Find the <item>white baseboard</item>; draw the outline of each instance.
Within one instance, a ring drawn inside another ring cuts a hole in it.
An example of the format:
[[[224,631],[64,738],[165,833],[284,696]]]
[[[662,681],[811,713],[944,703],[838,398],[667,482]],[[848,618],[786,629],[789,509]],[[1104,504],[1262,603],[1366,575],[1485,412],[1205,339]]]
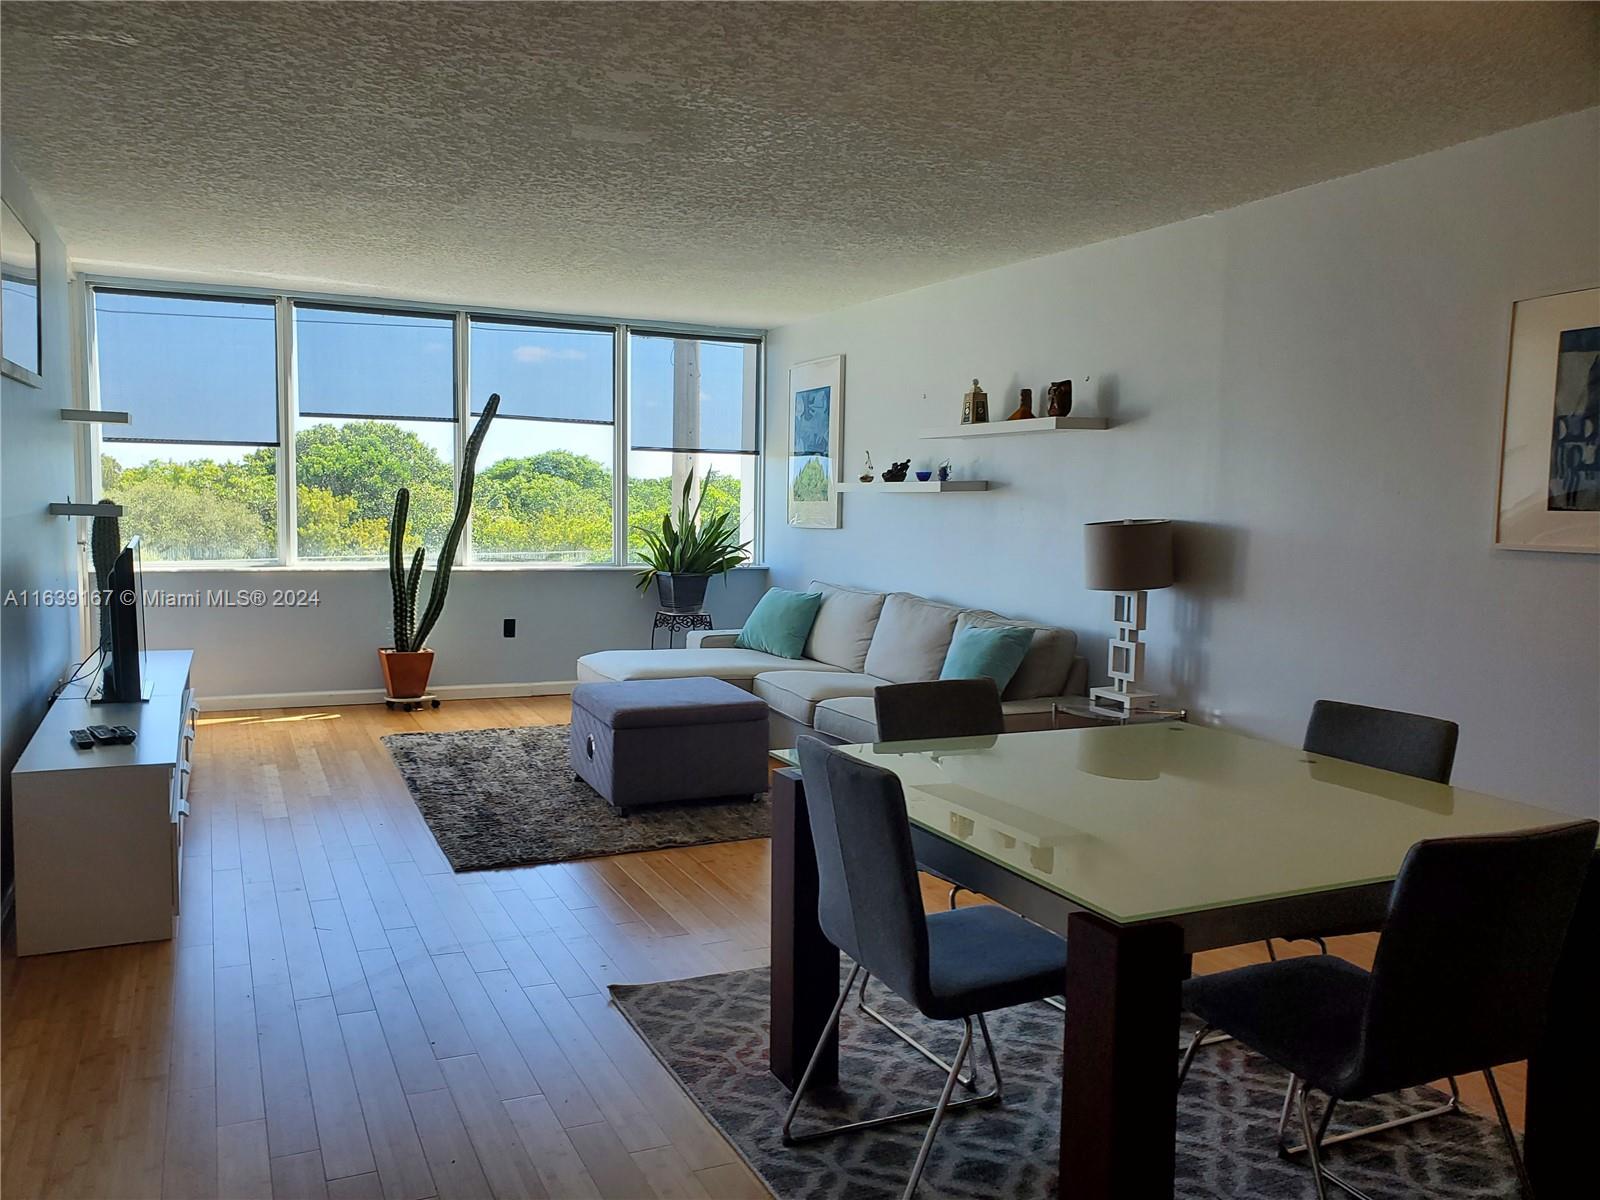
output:
[[[198,696],[199,707],[204,711],[226,711],[271,708],[327,707],[383,703],[385,696],[382,688],[331,691],[211,696]],[[553,681],[497,684],[441,685],[432,689],[432,694],[444,700],[451,700],[560,695],[571,694],[577,680]]]

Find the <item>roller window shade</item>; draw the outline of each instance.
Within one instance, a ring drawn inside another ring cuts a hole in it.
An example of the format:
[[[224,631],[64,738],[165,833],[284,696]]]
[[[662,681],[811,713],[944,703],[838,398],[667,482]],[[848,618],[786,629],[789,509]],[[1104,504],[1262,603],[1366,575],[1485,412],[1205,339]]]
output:
[[[492,393],[502,396],[496,420],[521,419],[612,425],[615,411],[614,334],[610,331],[473,318],[469,336],[472,413],[477,416]]]
[[[305,417],[454,421],[454,318],[418,312],[363,310],[297,303],[294,308],[299,413]]]
[[[686,453],[756,454],[759,345],[754,342],[684,338],[661,335],[630,334],[630,440],[632,449]]]
[[[129,412],[128,424],[104,427],[102,437],[108,441],[251,445],[273,445],[279,442],[277,394],[275,305],[270,301],[251,301],[96,289],[94,296],[96,354],[101,408]]]

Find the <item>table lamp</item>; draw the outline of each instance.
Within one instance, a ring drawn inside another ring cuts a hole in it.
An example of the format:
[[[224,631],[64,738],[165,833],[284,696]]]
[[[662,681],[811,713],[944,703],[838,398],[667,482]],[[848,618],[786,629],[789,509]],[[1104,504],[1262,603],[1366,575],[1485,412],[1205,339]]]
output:
[[[1090,689],[1091,703],[1123,717],[1155,707],[1157,694],[1138,688],[1143,673],[1145,646],[1138,637],[1146,624],[1147,591],[1171,586],[1174,581],[1172,522],[1164,518],[1089,523],[1085,525],[1085,563],[1086,585],[1089,589],[1114,592],[1114,620],[1118,635],[1109,644],[1108,669],[1112,685]]]

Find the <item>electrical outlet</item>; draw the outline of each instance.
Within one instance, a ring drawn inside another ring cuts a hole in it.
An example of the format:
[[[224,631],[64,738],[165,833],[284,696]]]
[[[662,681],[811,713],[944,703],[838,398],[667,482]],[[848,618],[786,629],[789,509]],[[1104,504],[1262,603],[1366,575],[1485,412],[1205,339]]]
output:
[[[514,638],[516,635],[516,618],[505,618],[503,621],[503,636],[506,638]]]

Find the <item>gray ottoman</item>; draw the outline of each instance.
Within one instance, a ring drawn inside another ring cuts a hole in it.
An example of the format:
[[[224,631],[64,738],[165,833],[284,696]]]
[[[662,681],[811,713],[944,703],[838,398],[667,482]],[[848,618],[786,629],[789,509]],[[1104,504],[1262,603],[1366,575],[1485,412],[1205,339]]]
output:
[[[766,702],[727,682],[707,677],[578,684],[573,693],[570,745],[571,769],[619,811],[686,800],[748,798],[767,790],[768,708]]]

